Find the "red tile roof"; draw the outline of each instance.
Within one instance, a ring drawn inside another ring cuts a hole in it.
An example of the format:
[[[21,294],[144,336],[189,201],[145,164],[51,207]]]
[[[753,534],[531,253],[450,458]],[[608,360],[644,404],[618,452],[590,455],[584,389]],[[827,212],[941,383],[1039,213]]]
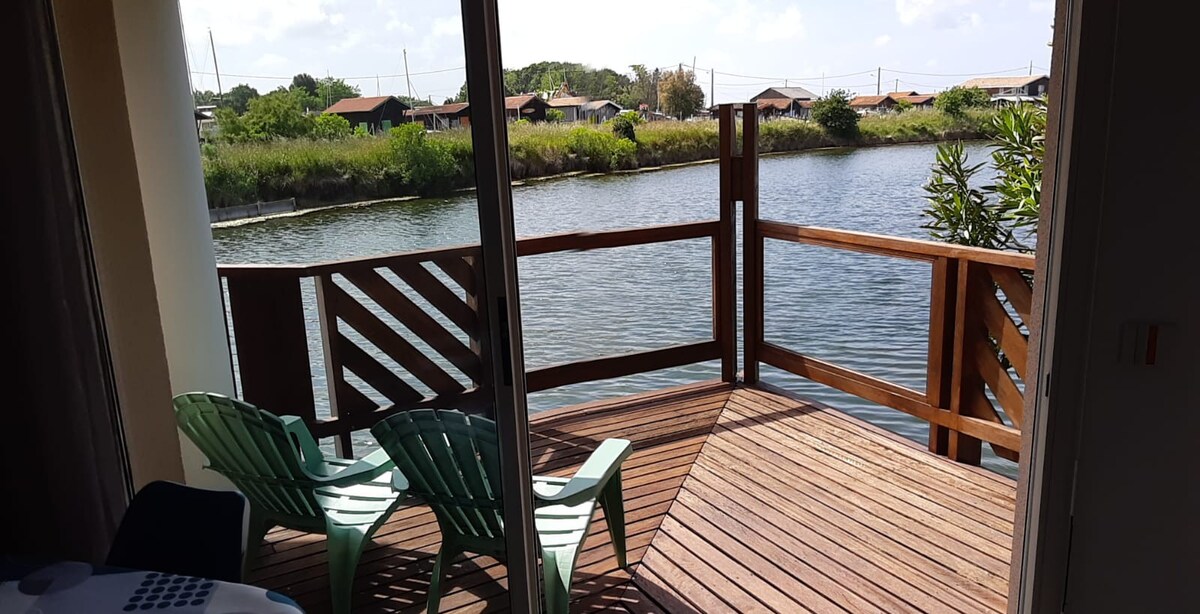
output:
[[[366,97],[348,98],[340,100],[332,105],[323,112],[327,113],[344,113],[367,112],[373,111],[389,99],[394,99],[394,96],[378,96],[376,97]]]
[[[406,115],[413,116],[436,115],[456,115],[469,107],[469,103],[451,103],[451,104],[428,106],[419,107],[406,111]]]
[[[896,101],[905,100],[914,105],[919,105],[928,104],[934,101],[936,98],[936,94],[911,94],[913,95],[895,96],[890,96]]]
[[[1024,76],[986,77],[969,79],[961,84],[961,87],[968,88],[972,87],[985,89],[994,88],[1013,88],[1022,87],[1041,79],[1046,78],[1045,74]]]
[[[849,101],[849,105],[852,107],[877,107],[885,101],[890,99],[890,97],[885,95],[880,96],[857,96]]]
[[[591,100],[588,96],[576,96],[574,97],[568,97],[556,98],[546,101],[552,107],[560,107],[581,106]]]
[[[508,110],[517,110],[522,108],[534,101],[543,102],[538,96],[531,94],[527,94],[525,95],[509,96],[505,98],[505,108]]]

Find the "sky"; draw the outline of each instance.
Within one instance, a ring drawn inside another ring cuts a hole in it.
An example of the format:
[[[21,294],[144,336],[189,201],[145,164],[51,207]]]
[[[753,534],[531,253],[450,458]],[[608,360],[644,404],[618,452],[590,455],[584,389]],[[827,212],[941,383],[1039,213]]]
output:
[[[973,76],[1029,74],[1046,74],[1049,63],[1053,2],[1048,0],[655,0],[639,2],[568,3],[527,0],[499,0],[502,58],[506,68],[518,68],[537,61],[569,61],[626,72],[632,63],[661,68],[695,65],[697,82],[717,103],[744,101],[769,86],[799,85],[819,94],[837,87],[865,95],[896,90],[934,92]],[[456,93],[465,79],[460,2],[447,0],[179,0],[194,89],[217,89],[209,30],[215,45],[223,89],[245,82],[264,92],[289,83],[295,73],[340,77],[359,87],[363,95],[408,94],[402,50],[406,49],[413,95],[439,102]]]

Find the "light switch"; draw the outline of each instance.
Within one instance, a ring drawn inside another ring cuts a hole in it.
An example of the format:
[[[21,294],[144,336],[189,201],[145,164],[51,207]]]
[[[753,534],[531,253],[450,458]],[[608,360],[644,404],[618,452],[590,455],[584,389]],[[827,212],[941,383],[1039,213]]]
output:
[[[1155,322],[1126,322],[1121,327],[1120,339],[1118,353],[1118,362],[1122,364],[1144,366],[1153,366],[1159,363],[1162,357],[1163,337],[1164,331],[1169,330],[1170,326]]]

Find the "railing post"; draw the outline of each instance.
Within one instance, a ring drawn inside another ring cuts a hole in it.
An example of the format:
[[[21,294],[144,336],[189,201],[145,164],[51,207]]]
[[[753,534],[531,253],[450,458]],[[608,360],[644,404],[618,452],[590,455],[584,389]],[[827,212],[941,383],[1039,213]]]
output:
[[[734,383],[737,377],[737,327],[735,270],[736,266],[736,199],[735,188],[736,170],[733,164],[733,149],[736,138],[736,128],[734,108],[730,103],[719,106],[719,159],[720,181],[719,204],[719,230],[713,241],[713,333],[721,348],[722,381]]]
[[[299,276],[252,276],[237,274],[226,277],[229,296],[229,310],[232,321],[234,346],[241,386],[239,395],[246,401],[272,412],[299,416],[311,423],[316,418],[307,337]]]
[[[979,333],[976,324],[969,319],[971,315],[970,297],[973,280],[973,269],[981,265],[965,260],[960,260],[957,269],[952,366],[950,390],[950,411],[956,415],[973,415],[970,395],[982,393],[983,384],[967,353],[973,346]],[[953,460],[978,466],[981,462],[982,440],[952,430],[948,435],[947,455]]]
[[[753,103],[742,104],[742,146],[740,154],[735,162],[740,162],[739,181],[740,196],[743,206],[743,261],[744,372],[743,379],[747,384],[756,384],[759,379],[759,348],[764,339],[764,241],[759,231],[757,124],[757,106]]]
[[[932,263],[926,392],[927,402],[934,407],[947,410],[951,409],[953,363],[955,348],[955,320],[957,300],[958,260],[939,256]],[[930,422],[929,449],[933,454],[948,455],[950,430],[945,427]]]
[[[346,399],[342,398],[345,385],[341,362],[338,355],[340,334],[337,327],[336,309],[332,302],[330,286],[334,283],[330,274],[323,274],[315,278],[318,311],[326,375],[326,386],[331,418],[347,417],[351,412]],[[335,450],[338,456],[345,458],[353,458],[353,448],[349,429],[341,429],[335,436]]]

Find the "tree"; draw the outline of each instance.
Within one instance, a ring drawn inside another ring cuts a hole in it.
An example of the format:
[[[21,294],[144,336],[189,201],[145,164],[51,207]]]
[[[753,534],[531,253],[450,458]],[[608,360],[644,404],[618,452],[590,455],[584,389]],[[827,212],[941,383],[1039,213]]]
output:
[[[849,104],[850,96],[848,91],[840,89],[835,89],[826,96],[819,98],[813,102],[811,113],[813,119],[832,135],[844,138],[852,138],[857,135],[859,115]]]
[[[249,107],[249,102],[254,99],[260,97],[259,92],[254,88],[246,84],[238,84],[225,93],[221,101],[221,105],[232,109],[239,115],[246,113]]]
[[[464,82],[455,96],[445,99],[444,104],[468,102],[468,88],[466,83]]]
[[[327,77],[319,80],[317,86],[317,96],[323,108],[327,108],[340,100],[347,98],[356,98],[361,96],[359,88],[348,84],[344,81],[340,79],[332,77]]]
[[[232,143],[244,142],[253,139],[249,129],[234,109],[227,107],[219,107],[213,112],[217,127],[217,138],[222,141]]]
[[[313,122],[311,134],[312,138],[326,140],[337,140],[348,137],[352,134],[350,122],[344,117],[334,114],[323,114],[313,118]]]
[[[193,90],[194,104],[196,106],[200,106],[215,105],[217,102],[217,96],[213,91],[209,90],[199,91],[201,90]]]
[[[661,72],[658,68],[651,71],[641,64],[630,65],[633,77],[625,91],[617,96],[615,100],[622,108],[638,110],[643,104],[650,108],[655,107],[657,100],[658,83],[661,78]]]
[[[565,118],[565,114],[562,110],[555,108],[551,108],[546,111],[545,118],[547,122],[557,123],[562,122]]]
[[[987,92],[979,88],[966,88],[955,86],[938,95],[934,103],[934,107],[953,117],[963,117],[969,108],[984,107],[991,106],[991,97]]]
[[[316,79],[307,73],[301,73],[294,76],[292,80],[290,89],[297,90],[302,90],[311,96],[317,97],[318,93],[318,83]]]
[[[913,109],[914,107],[913,103],[906,99],[897,100],[896,109],[898,113],[902,113]]]
[[[668,114],[682,120],[692,115],[703,106],[704,98],[703,90],[695,83],[694,72],[682,69],[674,71],[668,71],[662,79],[659,96],[662,109]]]
[[[314,120],[305,114],[304,109],[300,106],[299,97],[288,91],[284,90],[275,92],[251,100],[247,112],[241,119],[253,138],[270,138],[274,137],[293,138],[309,136],[313,130]]]

